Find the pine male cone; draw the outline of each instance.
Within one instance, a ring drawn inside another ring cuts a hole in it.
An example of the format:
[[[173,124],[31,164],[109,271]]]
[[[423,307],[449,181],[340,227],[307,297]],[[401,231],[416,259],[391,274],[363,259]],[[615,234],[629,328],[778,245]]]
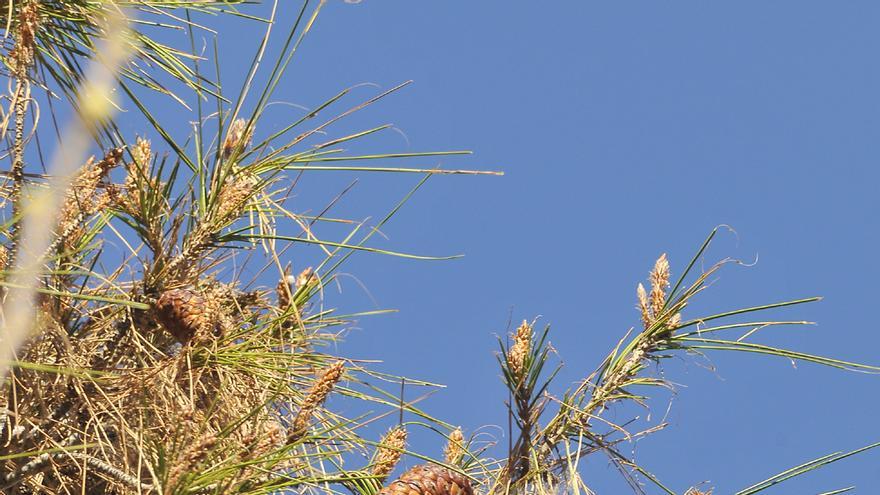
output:
[[[465,476],[434,464],[424,464],[413,468],[406,472],[393,482],[380,491],[378,495],[473,495],[474,493],[469,480]]]
[[[193,290],[185,289],[174,289],[163,292],[156,304],[158,320],[180,343],[188,343],[200,329],[208,328],[211,323],[205,299]]]

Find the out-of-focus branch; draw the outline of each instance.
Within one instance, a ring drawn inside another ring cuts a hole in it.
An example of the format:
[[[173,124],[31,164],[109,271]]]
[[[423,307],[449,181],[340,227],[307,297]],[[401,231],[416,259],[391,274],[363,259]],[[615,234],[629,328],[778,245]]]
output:
[[[68,125],[52,161],[52,177],[47,188],[32,191],[30,195],[22,194],[20,238],[17,247],[16,263],[10,278],[10,290],[3,305],[3,320],[0,332],[0,379],[5,378],[14,360],[16,350],[24,341],[30,332],[34,317],[34,298],[40,272],[44,262],[44,254],[51,242],[59,210],[75,172],[84,161],[93,131],[98,123],[110,116],[113,110],[110,97],[118,70],[127,58],[125,39],[127,26],[124,17],[121,13],[108,17],[104,30],[106,37],[104,48],[92,65],[79,92],[79,116]]]

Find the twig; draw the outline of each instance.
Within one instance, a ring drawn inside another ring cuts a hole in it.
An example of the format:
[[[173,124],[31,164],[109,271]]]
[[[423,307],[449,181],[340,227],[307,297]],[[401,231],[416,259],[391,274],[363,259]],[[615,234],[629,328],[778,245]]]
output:
[[[145,490],[149,493],[155,492],[155,487],[151,484],[143,483],[135,476],[129,474],[95,457],[79,452],[57,453],[55,457],[67,456],[81,460],[94,469],[132,488],[140,490]]]
[[[41,454],[14,471],[6,474],[3,478],[4,483],[0,489],[4,490],[14,487],[25,479],[41,472],[50,466],[51,461],[67,457],[83,461],[86,465],[103,474],[132,488],[140,490],[145,490],[149,493],[155,492],[155,487],[151,484],[143,483],[135,476],[129,474],[93,456],[79,452],[58,452],[53,454],[47,453]],[[65,444],[72,444],[79,436],[75,434],[69,437]]]

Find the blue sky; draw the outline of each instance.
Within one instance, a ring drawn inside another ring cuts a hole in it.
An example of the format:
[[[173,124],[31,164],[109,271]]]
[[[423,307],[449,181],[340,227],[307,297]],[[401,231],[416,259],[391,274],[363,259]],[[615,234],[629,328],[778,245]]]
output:
[[[867,1],[613,2],[572,1],[546,2],[364,0],[356,5],[330,1],[276,95],[276,100],[311,108],[345,87],[361,84],[348,101],[352,103],[412,78],[414,84],[331,130],[331,135],[387,122],[396,127],[356,147],[361,152],[471,149],[473,157],[416,160],[412,165],[504,170],[504,177],[433,177],[373,245],[422,254],[466,254],[462,260],[422,262],[359,254],[347,265],[343,292],[330,291],[327,303],[347,310],[397,308],[400,313],[361,320],[339,349],[347,355],[384,361],[378,368],[448,385],[422,405],[433,414],[472,432],[481,430],[505,444],[504,391],[495,362],[496,336],[507,333],[509,321],[536,317],[552,326],[551,341],[566,365],[559,384],[571,383],[593,370],[624,332],[638,323],[634,290],[661,251],[668,253],[676,274],[715,225],[729,224],[737,233],[723,233],[706,260],[730,256],[757,263],[750,267],[729,266],[685,316],[814,295],[826,297],[819,304],[776,313],[777,318],[815,320],[819,325],[766,332],[760,341],[864,363],[880,364],[877,308],[880,121],[879,4]],[[663,376],[677,384],[675,396],[660,396],[647,424],[668,420],[667,430],[624,449],[676,491],[704,481],[722,495],[817,456],[880,441],[876,419],[880,378],[754,355],[709,354],[707,360],[683,356],[663,363]],[[817,493],[854,484],[862,494],[880,486],[879,453],[868,452],[766,493]],[[380,217],[417,181],[417,176],[361,176],[357,188],[339,205],[338,215]],[[258,42],[258,25],[229,19],[218,22],[225,86],[236,87]],[[294,208],[317,210],[355,177],[343,174],[307,174],[293,203]],[[624,486],[605,458],[595,456],[582,463],[585,480],[600,493],[624,493]],[[295,106],[275,105],[257,133],[302,116]],[[414,431],[414,449],[437,456],[443,442],[428,432]],[[156,107],[159,118],[180,118],[180,132],[192,117],[167,102]],[[296,266],[310,264],[317,253],[295,249],[292,259]],[[299,2],[282,2],[281,20],[291,21]]]

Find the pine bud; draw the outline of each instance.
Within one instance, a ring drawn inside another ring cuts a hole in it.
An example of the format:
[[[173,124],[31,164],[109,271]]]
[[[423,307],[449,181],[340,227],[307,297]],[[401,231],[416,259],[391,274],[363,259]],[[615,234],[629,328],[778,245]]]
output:
[[[444,450],[444,459],[447,464],[456,465],[460,463],[463,458],[465,449],[464,446],[464,438],[461,428],[457,428],[452,432],[450,433],[447,444]]]
[[[401,425],[392,429],[382,438],[374,459],[371,470],[372,474],[379,478],[384,480],[392,472],[402,456],[406,446],[407,432]]]
[[[526,360],[531,351],[532,339],[532,326],[525,319],[513,335],[514,342],[512,344],[507,356],[508,365],[513,375],[519,381],[524,373]]]
[[[302,437],[307,430],[310,422],[314,413],[324,402],[342,377],[344,372],[344,361],[337,361],[325,370],[309,389],[297,415],[294,420],[288,438],[288,443],[294,442]]]

